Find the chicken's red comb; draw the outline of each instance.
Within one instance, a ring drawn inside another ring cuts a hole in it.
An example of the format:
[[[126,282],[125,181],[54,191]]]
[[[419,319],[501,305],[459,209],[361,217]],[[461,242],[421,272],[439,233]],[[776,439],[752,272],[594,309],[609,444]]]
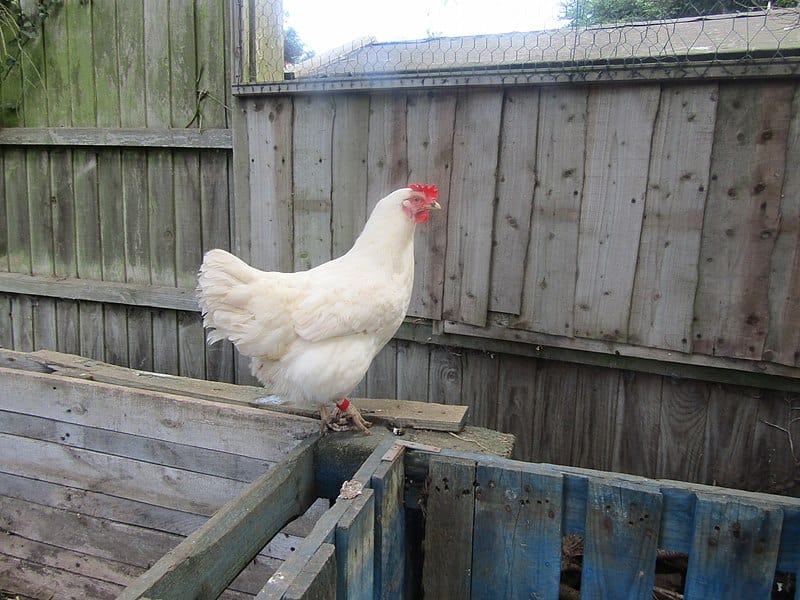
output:
[[[409,184],[409,188],[414,191],[418,192],[422,192],[429,200],[434,201],[438,199],[438,190],[436,185],[415,184]]]

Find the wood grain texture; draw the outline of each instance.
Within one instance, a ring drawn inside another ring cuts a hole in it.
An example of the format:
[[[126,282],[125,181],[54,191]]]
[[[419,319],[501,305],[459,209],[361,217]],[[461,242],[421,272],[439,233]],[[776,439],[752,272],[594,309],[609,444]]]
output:
[[[514,434],[516,439],[514,457],[530,456],[534,441],[533,434],[535,429],[534,422],[534,415],[536,408],[536,398],[534,394],[536,383],[536,374],[537,362],[516,357],[505,357],[498,369],[498,379],[497,426],[500,431]]]
[[[506,90],[503,101],[497,179],[496,203],[493,228],[490,287],[488,308],[493,311],[519,315],[523,288],[523,276],[525,269],[525,259],[531,235],[530,229],[531,213],[536,183],[536,164],[539,115],[539,89]]]
[[[405,471],[402,452],[392,461],[384,461],[375,471],[371,479],[371,485],[374,492],[375,502],[374,553],[374,595],[379,598],[406,598],[406,589],[411,587],[411,582],[406,582],[406,564],[407,546],[404,498]]]
[[[382,94],[378,93],[370,97],[369,123],[368,128],[366,213],[368,217],[377,202],[393,191],[406,186],[408,181],[407,103],[405,95]]]
[[[729,83],[721,85],[714,148],[711,160],[711,179],[703,224],[692,350],[698,353],[756,359],[761,357],[769,326],[769,269],[780,222],[781,192],[786,161],[786,146],[792,99],[795,88],[793,83],[772,82],[758,87]]]
[[[373,490],[367,489],[350,503],[336,527],[335,538],[337,575],[336,580],[337,597],[344,597],[356,600],[369,600],[373,599],[375,533],[374,529],[375,515],[375,499]]]
[[[662,508],[662,497],[656,490],[614,486],[590,480],[588,486],[586,529],[581,579],[581,593],[591,597],[648,600],[652,598],[658,537]]]
[[[538,472],[532,465],[521,465],[517,468],[483,465],[479,463],[476,470],[475,505],[471,594],[471,598],[554,598],[558,596],[561,567],[561,534],[563,481],[560,476]]]
[[[393,399],[397,397],[397,350],[396,343],[392,340],[383,347],[375,357],[366,375],[366,395],[371,398],[382,398]]]
[[[430,461],[427,512],[429,521],[438,525],[427,532],[424,541],[424,557],[422,585],[426,597],[437,598],[470,598],[471,589],[472,553],[473,543],[475,462],[461,459],[440,459],[433,456]]]
[[[663,89],[653,135],[645,206],[628,330],[628,339],[633,343],[687,352],[691,349],[691,333],[704,209],[709,187],[709,171],[718,96],[718,85],[710,84],[688,88],[681,86],[667,86]]]
[[[496,191],[495,184],[503,94],[495,90],[475,90],[459,94],[454,132],[450,203],[448,209],[448,238],[444,295],[443,317],[476,325],[485,325],[488,306],[491,256],[492,229]]]
[[[704,460],[705,442],[709,405],[710,386],[696,382],[682,382],[667,378],[662,384],[661,412],[659,432],[659,451],[656,471],[657,477],[686,481],[705,481]]]
[[[453,130],[456,113],[456,94],[452,92],[435,93],[427,92],[412,92],[407,95],[408,182],[435,184],[439,191],[439,202],[443,208],[442,214],[434,214],[428,223],[418,228],[415,237],[415,276],[411,302],[408,311],[409,315],[432,319],[441,319],[447,238],[450,197],[450,181],[453,153]]]
[[[769,292],[769,326],[762,359],[794,366],[800,365],[800,325],[797,321],[800,310],[800,218],[800,171],[793,168],[786,168],[780,199],[780,220],[770,265]],[[800,87],[795,92],[792,106],[791,121],[787,141],[787,157],[794,157],[800,155]],[[788,162],[795,159],[787,158]]]
[[[519,320],[512,326],[558,335],[572,336],[575,298],[575,282],[578,266],[578,238],[584,175],[584,150],[586,143],[586,117],[588,90],[580,86],[561,89],[547,89],[542,91],[539,103],[538,141],[536,145],[536,177],[538,183],[534,191],[529,240],[525,264],[525,286],[523,290]]]
[[[695,511],[695,526],[686,578],[685,594],[689,597],[719,597],[768,598],[771,593],[784,513],[778,508],[741,503],[734,500],[726,502],[698,495]]]
[[[296,175],[293,181],[294,265],[292,270],[299,271],[311,268],[331,259],[332,185],[332,142],[335,107],[331,99],[319,96],[304,96],[293,99],[294,115],[292,148],[293,158],[293,171]]]
[[[611,91],[594,87],[588,98],[585,179],[582,198],[578,252],[579,269],[576,283],[574,332],[575,336],[624,341],[627,337],[627,326],[634,280],[646,190],[649,154],[653,124],[658,106],[660,89],[653,85]]]
[[[664,383],[663,376],[623,371],[620,380],[618,406],[617,430],[615,434],[612,470],[645,476],[656,472],[659,453],[660,424],[662,413],[662,387]]]

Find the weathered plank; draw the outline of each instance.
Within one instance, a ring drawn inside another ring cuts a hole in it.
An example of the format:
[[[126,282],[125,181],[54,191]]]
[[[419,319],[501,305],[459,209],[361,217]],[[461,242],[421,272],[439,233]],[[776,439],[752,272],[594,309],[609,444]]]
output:
[[[341,256],[350,249],[366,221],[368,124],[369,120],[369,97],[365,95],[334,97],[335,107],[335,117],[333,122],[331,167],[332,171],[331,184],[331,253],[333,257]]]
[[[383,461],[372,475],[371,482],[375,500],[374,551],[374,598],[406,598],[406,567],[407,543],[405,526],[404,487],[405,482],[403,455],[401,451],[392,461]]]
[[[761,358],[769,325],[769,297],[770,263],[780,222],[781,190],[786,162],[787,136],[795,84],[788,82],[770,82],[760,86],[731,83],[721,84],[715,137],[711,162],[711,179],[703,224],[693,336],[692,352],[753,359]]]
[[[336,581],[337,597],[344,597],[359,600],[372,600],[374,581],[374,543],[375,501],[373,489],[366,489],[348,506],[337,525],[335,535],[335,547],[337,574]]]
[[[428,389],[429,346],[396,339],[397,355],[397,398],[401,400],[424,400],[429,398]]]
[[[778,553],[783,514],[780,508],[751,504],[710,496],[699,495],[695,507],[694,529],[686,577],[685,594],[687,598],[768,598],[771,594]]]
[[[653,135],[645,206],[628,331],[629,342],[687,352],[691,349],[691,332],[704,208],[709,186],[709,168],[714,131],[718,93],[718,85],[711,84],[688,87],[680,86],[664,88]]]
[[[539,116],[539,88],[505,90],[503,102],[497,179],[496,202],[492,239],[490,293],[488,306],[490,310],[512,314],[520,314],[526,255],[531,234],[530,227],[532,208],[536,183],[536,163]]]
[[[279,460],[300,440],[319,429],[314,421],[243,406],[217,403],[172,395],[164,392],[158,393],[52,375],[45,375],[2,369],[3,385],[0,389],[0,402],[5,410],[92,427],[98,427],[151,438],[181,443],[273,461]],[[32,396],[40,401],[31,404]]]
[[[142,128],[122,128],[110,125],[105,127],[42,127],[8,128],[0,130],[0,144],[11,146],[63,146],[70,147],[85,146],[92,147],[173,148],[198,149],[230,149],[232,145],[232,137],[230,129],[217,128],[199,129],[169,128],[153,130]],[[98,101],[119,102],[117,83],[104,86],[104,94],[98,94]],[[108,109],[102,106],[98,110],[98,119],[103,115],[108,115]],[[98,45],[99,36],[94,41]],[[103,48],[102,52],[111,51]],[[76,72],[86,73],[80,69]]]
[[[575,374],[573,365],[555,361],[542,360],[537,363],[534,394],[536,398],[530,435],[532,441],[531,454],[526,459],[538,462],[561,463],[568,463],[573,456],[573,447],[578,436],[582,435],[580,431],[576,431],[576,416],[578,409],[578,378]]]
[[[662,387],[665,381],[662,376],[627,371],[623,371],[620,378],[618,405],[618,413],[611,470],[646,476],[651,476],[656,473],[659,456],[659,437],[662,414]]]
[[[517,468],[478,464],[476,471],[474,530],[472,546],[471,598],[558,598],[561,566],[562,478],[558,475],[542,472],[531,466]]]
[[[497,428],[502,431],[514,434],[516,438],[515,451],[517,457],[530,456],[532,448],[535,443],[533,436],[534,432],[534,417],[537,399],[534,393],[536,382],[536,370],[539,362],[519,357],[505,356],[500,362],[498,369],[498,377]],[[557,427],[559,424],[551,423],[547,427]]]
[[[574,433],[571,460],[566,463],[594,469],[610,470],[617,431],[616,425],[619,413],[619,381],[621,374],[616,370],[590,367],[577,371],[574,426]],[[596,435],[596,431],[604,431],[605,435]]]
[[[593,88],[588,98],[585,179],[582,197],[578,254],[578,274],[576,282],[574,332],[575,336],[599,339],[626,340],[628,319],[635,272],[646,190],[650,144],[660,91],[657,86],[638,86],[613,89]]]
[[[4,581],[4,586],[12,590],[23,590],[25,597],[40,598],[46,598],[57,597],[66,600],[79,600],[88,596],[100,600],[113,600],[120,591],[121,586],[57,569],[39,565],[32,564],[25,560],[3,556],[0,566],[0,580]]]
[[[497,430],[497,409],[500,361],[498,355],[476,351],[464,351],[462,353],[461,398],[460,403],[469,407],[468,418],[470,424]]]
[[[525,264],[524,284],[519,321],[513,326],[551,334],[571,336],[573,331],[573,313],[576,277],[578,266],[578,242],[581,196],[584,183],[584,151],[586,140],[586,118],[588,90],[582,87],[544,89],[540,96],[536,170],[538,185],[534,191],[533,209],[530,228],[530,237]]]
[[[309,95],[294,98],[292,154],[293,170],[302,176],[293,181],[294,271],[306,270],[330,260],[332,243],[331,235],[332,155],[333,124],[335,111],[333,102],[326,96]]]
[[[662,510],[662,497],[656,490],[629,486],[617,486],[590,480],[588,484],[588,499],[584,551],[581,580],[581,594],[593,598],[611,598],[648,600],[652,599],[658,536]]]
[[[435,527],[428,528],[424,541],[424,559],[422,585],[425,596],[432,598],[470,598],[475,497],[474,493],[475,461],[459,459],[442,459],[434,456],[430,459],[428,475],[429,481],[427,504],[427,518],[429,523],[436,523]]]
[[[444,209],[443,214],[435,214],[425,226],[417,228],[415,236],[415,269],[414,286],[408,314],[413,316],[434,319],[441,319],[444,278],[446,241],[448,228],[447,218],[450,195],[450,177],[453,154],[453,132],[456,110],[456,93],[443,90],[437,93],[425,92],[412,92],[407,95],[407,134],[409,183],[436,184],[439,192],[439,201]]]
[[[397,394],[397,347],[393,340],[387,343],[374,358],[365,377],[366,383],[366,394],[372,398],[396,398]]]
[[[248,129],[248,151],[245,157],[239,158],[248,162],[249,184],[249,210],[241,215],[237,212],[236,227],[242,230],[235,235],[241,238],[241,243],[247,254],[237,254],[257,268],[270,270],[291,271],[294,264],[293,250],[292,191],[293,166],[292,159],[292,141],[293,103],[287,98],[266,98],[249,101],[246,107],[246,122]]]
[[[663,381],[661,392],[661,411],[659,431],[659,450],[655,473],[657,477],[685,481],[706,481],[703,463],[710,389],[708,385],[695,382],[678,381],[668,378]]]
[[[443,346],[436,346],[431,348],[429,355],[428,380],[428,399],[442,404],[453,405],[461,404],[461,397],[463,368],[461,362],[461,356],[451,348]]]
[[[208,522],[155,564],[119,596],[120,600],[156,596],[181,597],[194,596],[201,593],[212,597],[221,593],[265,543],[276,534],[290,518],[303,512],[312,502],[313,463],[313,449],[316,439],[311,439],[298,446],[286,460],[249,486],[242,494],[219,510]]]
[[[788,168],[785,172],[780,198],[780,220],[770,265],[769,294],[769,326],[762,359],[794,366],[800,364],[800,292],[800,228],[796,225],[800,219],[800,169]],[[788,157],[800,157],[800,88],[796,88],[791,112],[792,118],[788,134],[786,153]]]
[[[291,585],[283,596],[283,600],[334,600],[336,596],[337,579],[336,578],[337,566],[335,552],[335,546],[326,543],[321,545],[308,562],[305,567]]]
[[[453,136],[453,162],[448,213],[448,227],[443,314],[443,318],[484,326],[488,307],[493,217],[494,213],[495,185],[503,94],[497,90],[473,90],[461,92],[458,97],[457,110]]]
[[[370,97],[369,121],[368,130],[366,212],[368,216],[377,202],[392,191],[406,186],[408,181],[407,118],[406,97],[401,95],[387,94],[375,94]]]

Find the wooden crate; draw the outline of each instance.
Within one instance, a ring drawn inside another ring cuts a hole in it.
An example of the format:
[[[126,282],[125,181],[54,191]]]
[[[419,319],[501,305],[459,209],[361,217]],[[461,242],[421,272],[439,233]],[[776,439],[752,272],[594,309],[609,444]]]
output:
[[[313,442],[318,434],[318,423],[306,418],[276,414],[254,408],[22,370],[0,368],[0,597],[111,599],[204,524],[231,500],[262,494],[280,475],[292,486],[305,491],[259,517],[263,529],[252,539],[253,554],[243,559],[248,566],[220,591],[229,599],[255,596],[287,553],[280,536],[270,548],[264,544],[293,517],[305,511],[314,500],[310,483]],[[287,464],[307,464],[308,468],[287,472]],[[245,554],[249,549],[236,545],[233,554]],[[221,578],[212,566],[208,567],[211,578]]]

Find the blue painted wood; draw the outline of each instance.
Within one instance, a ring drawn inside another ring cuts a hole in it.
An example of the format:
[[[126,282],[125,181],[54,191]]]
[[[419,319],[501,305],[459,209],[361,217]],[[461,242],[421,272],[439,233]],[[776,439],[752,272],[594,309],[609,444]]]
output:
[[[612,598],[616,600],[649,600],[652,596],[654,579],[659,526],[661,521],[662,497],[657,490],[639,486],[625,486],[609,484],[603,481],[589,480],[581,587],[581,596],[591,598]]]
[[[474,460],[433,456],[430,460],[428,475],[427,515],[424,544],[423,589],[425,598],[453,598],[469,600],[472,561],[475,465]]]
[[[373,489],[364,489],[362,494],[352,500],[336,527],[335,540],[337,572],[337,599],[342,600],[372,600],[374,583],[374,537],[375,507]]]
[[[471,593],[473,599],[557,598],[559,594],[562,537],[561,533],[563,482],[559,474],[544,472],[533,465],[504,467],[479,463],[476,470],[476,480]]]
[[[783,529],[780,534],[780,543],[777,570],[787,572],[795,572],[800,564],[800,498],[796,498],[721,488],[698,484],[667,480],[654,480],[632,475],[604,472],[574,467],[539,464],[540,469],[564,475],[564,533],[585,534],[586,503],[588,496],[588,480],[593,479],[615,485],[644,485],[653,487],[662,494],[663,500],[659,548],[670,551],[686,553],[690,552],[694,529],[694,508],[696,493],[723,494],[739,502],[762,503],[781,508],[784,514]],[[478,461],[507,468],[528,464],[503,458],[443,449],[437,456],[441,458],[450,457]],[[432,455],[419,451],[408,451],[406,459],[407,467],[425,465]]]
[[[779,507],[743,503],[721,494],[699,494],[695,509],[695,524],[686,579],[685,598],[689,600],[713,598],[722,600],[740,598],[755,600],[770,598],[779,549],[783,512]]]
[[[375,534],[374,595],[375,600],[398,598],[404,598],[406,594],[405,578],[406,554],[405,510],[403,501],[404,491],[404,465],[401,452],[392,462],[384,462],[376,469],[371,481],[375,497]]]

